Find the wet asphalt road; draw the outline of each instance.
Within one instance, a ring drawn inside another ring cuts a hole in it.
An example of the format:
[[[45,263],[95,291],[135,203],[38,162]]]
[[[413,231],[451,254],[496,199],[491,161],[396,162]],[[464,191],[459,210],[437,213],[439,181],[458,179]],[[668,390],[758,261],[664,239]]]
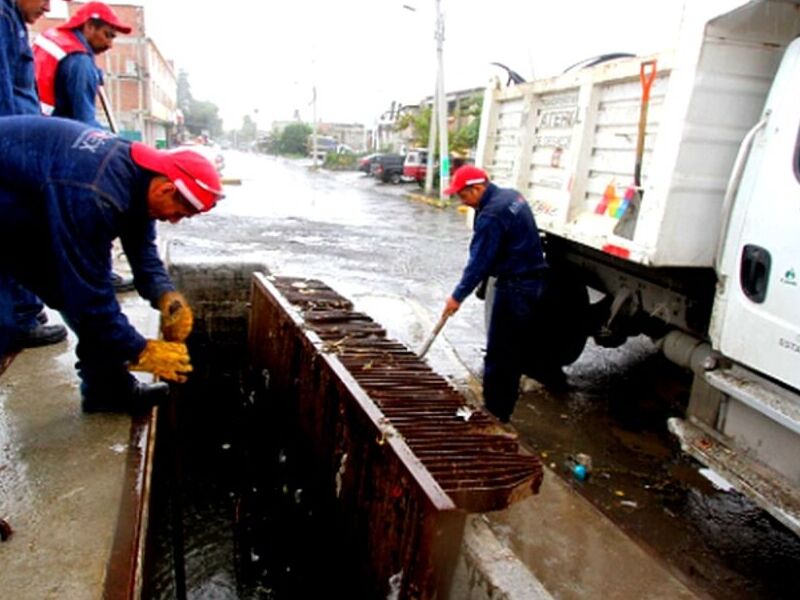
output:
[[[683,456],[666,430],[666,418],[680,415],[688,398],[688,376],[662,359],[648,339],[634,339],[620,349],[601,349],[590,343],[578,361],[566,370],[570,386],[567,391],[549,391],[529,381],[512,418],[522,440],[541,455],[545,463],[653,554],[662,557],[699,596],[714,598],[800,598],[800,541],[738,494],[716,488],[702,475],[698,464]],[[470,234],[463,215],[453,209],[443,210],[408,200],[403,193],[416,189],[414,185],[386,186],[355,172],[308,172],[307,163],[249,154],[229,153],[226,177],[242,178],[242,185],[228,187],[228,197],[210,214],[160,229],[160,236],[188,251],[204,256],[243,256],[265,263],[274,274],[320,278],[386,327],[390,336],[418,349],[435,323],[465,261]],[[427,357],[436,370],[462,386],[479,379],[484,341],[483,303],[471,297],[449,322]],[[593,457],[593,472],[586,482],[575,481],[562,467],[567,456],[581,451]]]

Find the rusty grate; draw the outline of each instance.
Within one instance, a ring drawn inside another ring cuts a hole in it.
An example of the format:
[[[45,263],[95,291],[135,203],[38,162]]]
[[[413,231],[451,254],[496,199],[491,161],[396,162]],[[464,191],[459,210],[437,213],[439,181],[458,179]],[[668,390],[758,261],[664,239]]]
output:
[[[406,347],[386,337],[386,331],[366,315],[354,311],[352,303],[318,281],[270,277],[256,273],[253,280],[248,347],[256,394],[264,394],[264,400],[279,402],[286,420],[282,425],[307,449],[310,474],[320,483],[328,510],[335,517],[338,545],[336,552],[352,560],[345,580],[352,586],[345,597],[445,598],[447,594],[461,541],[467,511],[498,510],[537,491],[543,472],[537,458],[521,450],[515,435],[502,428],[491,416],[478,409],[466,420],[456,415],[466,404],[462,396]]]
[[[537,457],[522,451],[514,435],[501,427],[493,417],[482,410],[467,407],[463,396],[405,346],[386,337],[386,331],[365,314],[354,311],[353,304],[320,281],[289,278],[275,278],[274,285],[290,303],[298,308],[306,325],[325,342],[325,351],[334,353],[457,506],[468,511],[485,511],[502,509],[515,500],[537,492],[542,478],[542,467]],[[467,414],[464,408],[470,408],[468,420],[458,414]]]

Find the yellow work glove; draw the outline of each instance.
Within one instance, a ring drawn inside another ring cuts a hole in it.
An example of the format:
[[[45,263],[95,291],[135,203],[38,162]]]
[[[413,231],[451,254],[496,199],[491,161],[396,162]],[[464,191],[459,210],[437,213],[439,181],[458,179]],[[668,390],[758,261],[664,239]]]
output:
[[[186,374],[192,371],[189,354],[186,345],[182,343],[148,339],[144,349],[139,356],[136,363],[129,366],[129,370],[150,372],[161,378],[182,383],[187,380]]]
[[[168,291],[161,295],[158,301],[159,310],[161,314],[161,329],[164,339],[168,341],[179,342],[184,342],[190,334],[193,324],[193,314],[185,298],[180,292],[174,291]]]

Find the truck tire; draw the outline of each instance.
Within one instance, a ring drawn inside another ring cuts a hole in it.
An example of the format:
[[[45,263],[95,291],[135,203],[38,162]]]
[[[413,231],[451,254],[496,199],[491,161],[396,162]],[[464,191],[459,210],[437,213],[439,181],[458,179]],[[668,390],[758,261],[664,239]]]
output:
[[[392,173],[390,176],[390,182],[395,185],[399,184],[401,181],[402,177],[400,173]]]
[[[590,306],[588,289],[577,275],[567,270],[559,271],[551,269],[551,274],[548,278],[545,291],[537,308],[537,323],[529,334],[531,341],[531,351],[526,359],[525,374],[532,376],[552,368],[559,368],[573,363],[582,353],[589,335],[589,324]],[[485,327],[488,332],[494,296],[494,278],[490,278],[485,293],[485,308],[484,313]],[[535,353],[534,348],[541,349]]]
[[[589,323],[590,306],[588,290],[581,278],[569,270],[553,271],[537,310],[539,316],[537,330],[533,333],[547,341],[539,347],[545,350],[545,355],[538,357],[534,357],[537,363],[546,362],[552,366],[561,367],[573,363],[581,354],[586,344],[590,330]]]

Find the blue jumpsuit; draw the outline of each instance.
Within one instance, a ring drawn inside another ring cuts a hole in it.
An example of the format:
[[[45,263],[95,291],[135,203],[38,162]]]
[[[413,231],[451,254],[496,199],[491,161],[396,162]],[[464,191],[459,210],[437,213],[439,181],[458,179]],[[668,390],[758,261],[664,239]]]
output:
[[[21,115],[40,115],[39,103],[35,82],[33,53],[30,45],[27,27],[18,9],[14,0],[0,0],[0,116]],[[9,333],[9,338],[23,336],[39,324],[35,316],[44,309],[41,300],[9,277],[0,277],[0,287],[5,289],[6,301],[14,306],[14,310],[5,312],[7,321],[0,320],[0,329],[6,329]],[[0,356],[9,349],[0,342]]]
[[[147,191],[154,174],[134,164],[130,154],[130,142],[70,119],[27,117],[0,117],[0,275],[11,275],[43,298],[48,305],[60,311],[79,339],[77,354],[84,395],[125,393],[134,385],[125,363],[137,359],[146,342],[122,314],[111,283],[111,242],[118,236],[131,264],[137,291],[154,306],[163,293],[174,288],[157,253],[155,223],[148,215]]]
[[[94,61],[94,53],[82,33],[78,30],[72,30],[87,50],[87,54],[78,52],[69,54],[59,62],[56,74],[55,93],[56,101],[53,115],[77,120],[99,128],[103,128],[96,118],[96,98],[98,86],[102,84],[102,72],[96,65]]]
[[[484,361],[483,390],[486,408],[504,422],[509,420],[518,396],[518,388],[527,350],[535,341],[535,308],[544,290],[547,267],[537,226],[529,204],[517,191],[498,187],[490,182],[478,205],[468,260],[461,279],[452,294],[453,299],[461,302],[488,276],[496,277],[495,293],[488,333],[487,349]]]

